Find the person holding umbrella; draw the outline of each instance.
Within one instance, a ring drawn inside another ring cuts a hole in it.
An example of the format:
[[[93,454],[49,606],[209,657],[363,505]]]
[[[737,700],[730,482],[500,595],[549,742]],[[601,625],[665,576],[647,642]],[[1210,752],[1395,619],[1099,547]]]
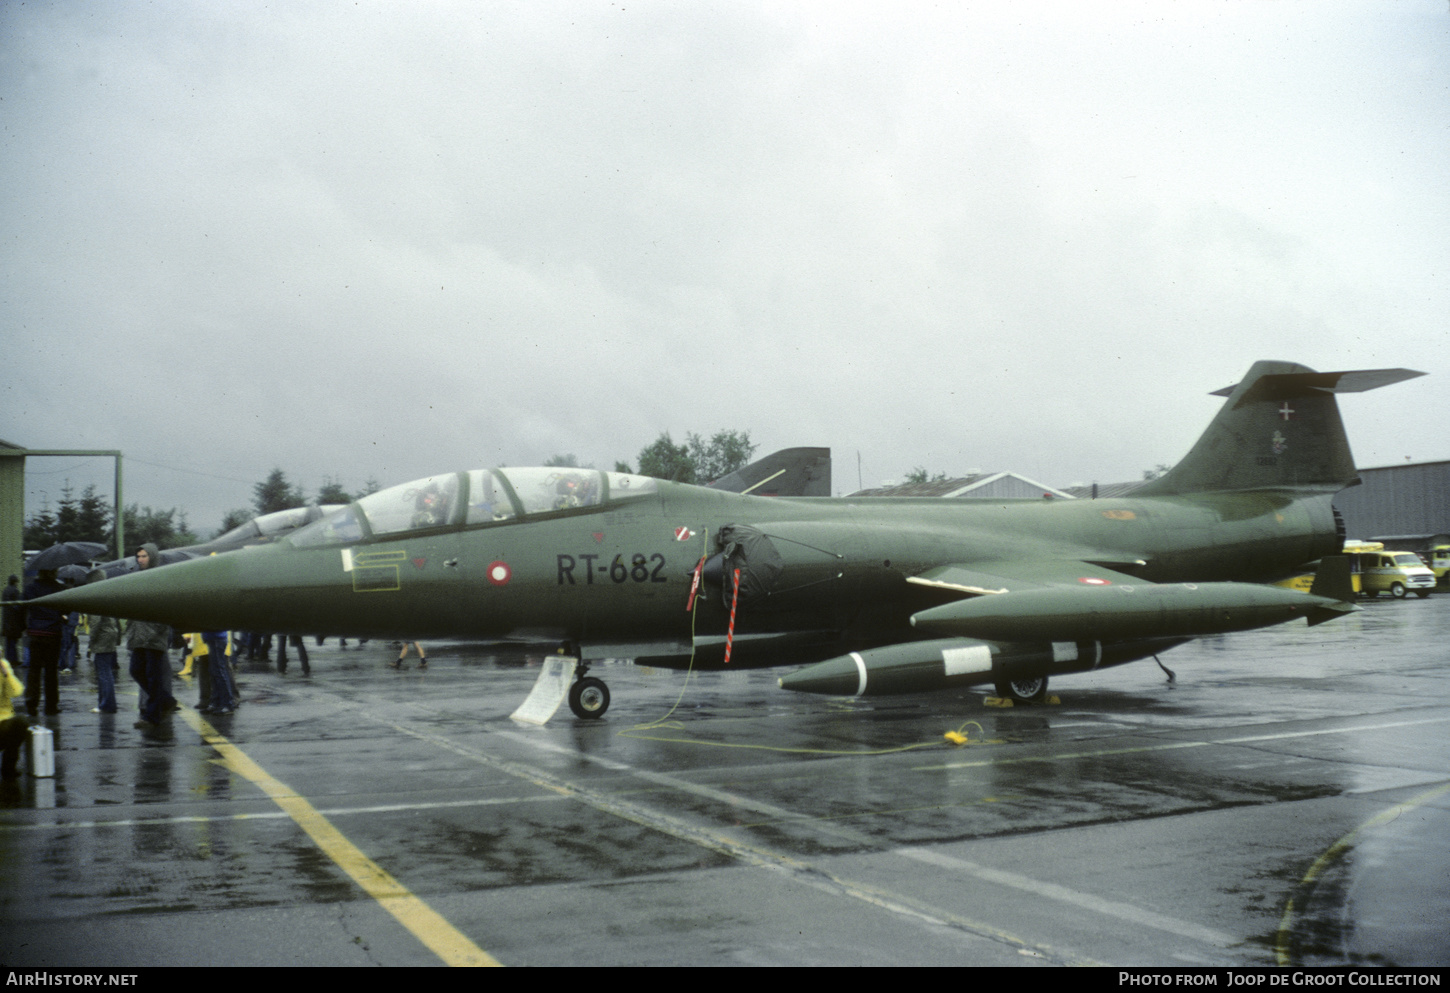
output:
[[[58,686],[58,666],[65,618],[62,613],[52,608],[33,606],[26,609],[26,633],[30,640],[30,663],[26,683],[27,708],[32,717],[38,713],[44,688],[45,714],[60,713]],[[57,579],[57,571],[63,567],[88,561],[106,553],[106,545],[93,542],[61,542],[43,550],[30,559],[26,568],[37,570],[37,579],[25,587],[24,598],[27,602],[63,590]]]

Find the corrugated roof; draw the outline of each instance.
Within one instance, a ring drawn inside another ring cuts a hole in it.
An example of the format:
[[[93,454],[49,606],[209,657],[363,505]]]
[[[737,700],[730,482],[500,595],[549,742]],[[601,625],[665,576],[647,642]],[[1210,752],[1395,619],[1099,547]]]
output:
[[[908,483],[862,490],[848,495],[852,497],[929,497],[961,499],[985,498],[992,499],[1001,498],[1001,494],[991,494],[984,492],[998,482],[1029,490],[1033,496],[1050,496],[1060,498],[1071,498],[1071,493],[1048,486],[1014,472],[992,472],[917,483]],[[1020,498],[1031,498],[1025,493]]]

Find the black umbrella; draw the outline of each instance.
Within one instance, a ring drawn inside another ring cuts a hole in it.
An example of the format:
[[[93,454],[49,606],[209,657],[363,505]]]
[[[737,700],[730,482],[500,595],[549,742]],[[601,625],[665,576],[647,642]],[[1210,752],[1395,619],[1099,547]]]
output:
[[[57,572],[57,579],[62,582],[77,585],[83,584],[90,571],[88,567],[76,564],[60,566]]]
[[[76,541],[58,543],[36,554],[26,565],[26,571],[55,570],[65,565],[85,563],[107,554],[107,546],[101,543]]]

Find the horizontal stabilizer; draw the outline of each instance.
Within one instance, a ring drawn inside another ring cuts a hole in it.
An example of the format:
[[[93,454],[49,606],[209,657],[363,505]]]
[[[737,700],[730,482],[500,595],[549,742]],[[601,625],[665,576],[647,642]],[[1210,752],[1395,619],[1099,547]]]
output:
[[[1271,399],[1287,399],[1309,390],[1333,393],[1363,392],[1425,375],[1424,372],[1399,368],[1388,369],[1297,373],[1261,376],[1256,382],[1252,398],[1247,393],[1240,401]],[[1230,396],[1240,384],[1235,384],[1210,393],[1215,396]]]

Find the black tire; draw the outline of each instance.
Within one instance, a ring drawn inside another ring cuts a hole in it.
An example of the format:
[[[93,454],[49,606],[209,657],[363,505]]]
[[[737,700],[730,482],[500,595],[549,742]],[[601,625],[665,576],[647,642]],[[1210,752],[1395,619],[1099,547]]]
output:
[[[1390,590],[1391,595],[1397,599],[1402,599],[1406,597],[1407,593],[1406,587],[1402,583],[1396,582],[1391,585]]]
[[[570,688],[568,700],[571,711],[580,719],[597,719],[603,716],[610,704],[610,695],[606,684],[597,678],[586,677],[576,681]]]
[[[1431,595],[1431,590],[1425,589],[1421,589],[1415,591],[1418,597],[1422,598],[1427,598]]]
[[[1019,702],[1039,702],[1047,697],[1048,677],[1043,675],[1035,677],[1020,678],[1012,680],[998,679],[993,683],[997,696]]]

